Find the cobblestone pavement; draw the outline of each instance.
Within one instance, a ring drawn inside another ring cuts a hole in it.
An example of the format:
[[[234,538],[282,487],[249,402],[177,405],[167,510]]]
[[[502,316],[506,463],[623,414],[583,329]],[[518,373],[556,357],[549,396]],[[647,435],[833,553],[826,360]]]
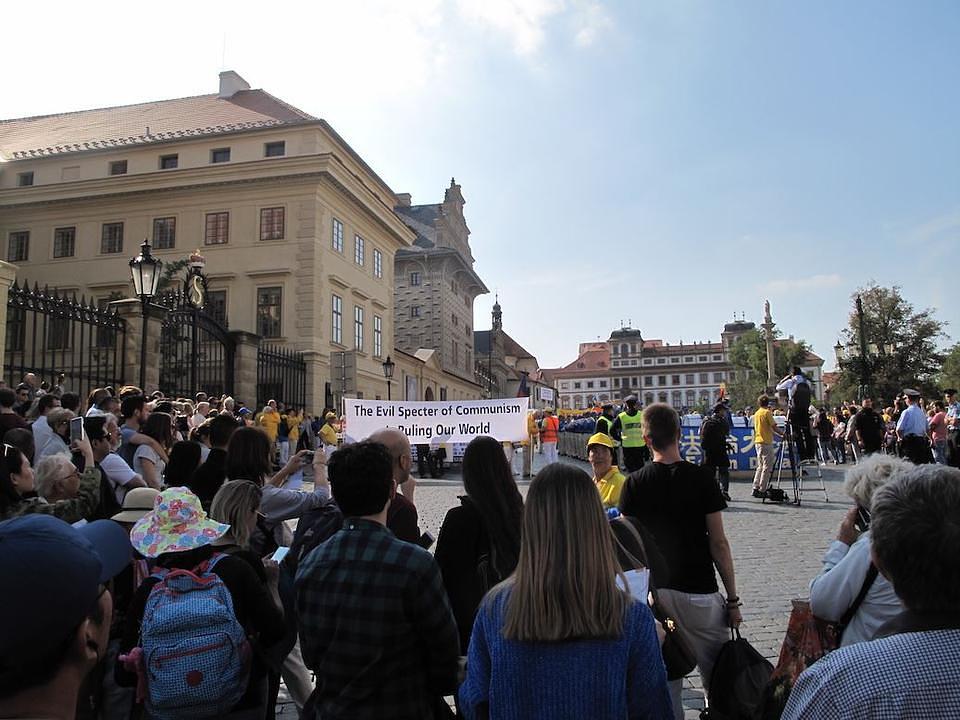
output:
[[[802,505],[764,503],[751,497],[752,473],[732,473],[730,492],[732,500],[724,514],[724,524],[733,552],[739,594],[744,602],[742,635],[775,664],[786,628],[792,598],[807,597],[809,580],[820,571],[822,557],[850,502],[842,490],[843,468],[835,469],[831,466],[823,468],[824,483],[831,502],[825,502],[817,477],[804,478]],[[459,504],[458,495],[464,494],[458,465],[449,468],[442,479],[419,479],[415,495],[421,529],[437,537],[446,510]],[[691,676],[684,683],[685,719],[697,718],[703,705],[700,676]],[[289,718],[297,716],[292,705],[278,707],[278,716]],[[587,463],[568,458],[560,459],[589,471]],[[789,476],[784,476],[783,487],[792,496]],[[525,494],[529,481],[518,478],[520,489]],[[542,456],[535,456],[535,470],[542,464]]]

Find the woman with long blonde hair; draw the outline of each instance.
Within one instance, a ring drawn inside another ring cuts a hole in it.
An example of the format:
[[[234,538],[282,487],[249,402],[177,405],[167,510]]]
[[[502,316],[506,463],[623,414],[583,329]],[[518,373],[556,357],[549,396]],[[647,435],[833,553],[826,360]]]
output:
[[[653,617],[645,602],[631,598],[618,565],[608,521],[592,480],[586,473],[572,466],[555,463],[544,468],[531,483],[525,503],[519,558],[515,573],[488,593],[477,615],[469,647],[467,677],[459,692],[460,708],[465,717],[498,720],[585,718],[596,720],[631,718],[672,719],[672,707]]]

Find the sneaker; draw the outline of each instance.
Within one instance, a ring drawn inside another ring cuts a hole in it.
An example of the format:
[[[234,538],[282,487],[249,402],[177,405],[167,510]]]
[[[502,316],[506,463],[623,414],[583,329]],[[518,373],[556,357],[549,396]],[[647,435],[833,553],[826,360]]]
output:
[[[762,498],[766,495],[765,494],[764,492],[758,489],[754,488],[752,493],[752,497],[757,498]]]
[[[724,500],[729,502],[732,500],[731,497],[727,491],[722,491],[722,495],[724,499]]]

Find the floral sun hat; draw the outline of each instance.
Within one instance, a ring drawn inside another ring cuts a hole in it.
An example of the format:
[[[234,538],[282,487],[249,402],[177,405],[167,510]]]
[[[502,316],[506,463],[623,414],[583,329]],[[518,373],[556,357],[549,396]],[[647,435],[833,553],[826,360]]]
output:
[[[130,540],[134,549],[147,558],[155,558],[163,554],[192,550],[212,543],[230,530],[230,525],[217,522],[208,518],[195,494],[185,487],[174,487],[161,492],[155,500],[154,509],[135,523],[130,534]]]

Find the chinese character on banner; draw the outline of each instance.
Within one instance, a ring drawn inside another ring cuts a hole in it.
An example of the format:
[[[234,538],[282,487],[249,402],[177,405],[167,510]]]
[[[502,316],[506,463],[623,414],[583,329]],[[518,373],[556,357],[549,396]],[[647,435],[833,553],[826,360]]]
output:
[[[681,433],[680,442],[680,453],[685,460],[694,464],[700,464],[702,453],[700,442],[699,432],[692,428],[684,428]]]

